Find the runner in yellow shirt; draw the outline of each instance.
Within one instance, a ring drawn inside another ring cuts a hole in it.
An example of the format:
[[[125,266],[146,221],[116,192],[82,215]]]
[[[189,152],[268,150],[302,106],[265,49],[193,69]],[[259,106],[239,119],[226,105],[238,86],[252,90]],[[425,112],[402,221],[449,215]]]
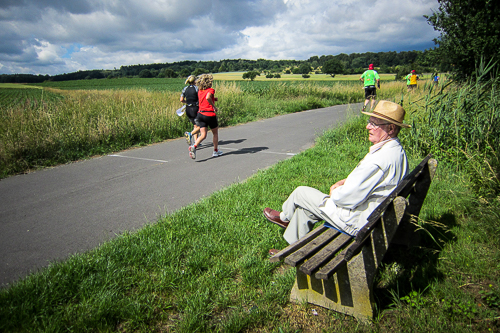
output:
[[[412,70],[411,75],[409,79],[408,91],[411,91],[417,88],[417,80],[419,80],[418,76],[416,75],[416,71],[414,70]]]

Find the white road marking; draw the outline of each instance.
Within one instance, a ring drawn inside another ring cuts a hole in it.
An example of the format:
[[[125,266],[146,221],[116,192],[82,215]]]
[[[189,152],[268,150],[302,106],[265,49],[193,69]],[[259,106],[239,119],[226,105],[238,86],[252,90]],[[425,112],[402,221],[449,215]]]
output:
[[[117,157],[133,159],[149,161],[156,162],[164,163],[168,163],[168,161],[162,160],[151,159],[145,158],[134,157],[128,156],[118,155],[114,154],[116,155],[109,155],[107,156],[113,157]]]

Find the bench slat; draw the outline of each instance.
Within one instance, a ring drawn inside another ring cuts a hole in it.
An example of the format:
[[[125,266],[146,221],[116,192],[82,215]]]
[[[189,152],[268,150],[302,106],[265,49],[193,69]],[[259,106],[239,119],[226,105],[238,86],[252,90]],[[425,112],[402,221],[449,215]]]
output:
[[[390,244],[392,239],[398,228],[404,215],[407,208],[406,199],[403,197],[398,196],[393,200],[392,205],[387,209],[386,214],[379,219],[384,219],[385,238],[386,236],[388,241],[382,244],[383,248],[381,255],[385,254],[385,252]],[[353,246],[348,249],[345,257],[346,261],[351,260],[361,249],[365,242],[370,238],[371,233],[368,237],[362,240],[356,240],[353,244]],[[374,228],[372,229],[372,233],[383,221],[378,221],[379,223],[375,224]],[[380,248],[380,245],[374,244],[375,248]]]
[[[285,263],[293,267],[295,267],[303,263],[307,259],[313,255],[326,245],[329,242],[340,234],[340,232],[333,229],[329,228],[327,230],[313,240],[309,242],[304,246],[297,251],[285,258]]]
[[[351,241],[353,241],[353,237],[349,236],[345,234],[341,234],[333,240],[326,246],[308,260],[298,268],[303,272],[308,275],[312,275],[312,273],[319,269],[319,267],[323,265],[337,254],[342,248],[346,244]]]
[[[347,263],[345,256],[348,250],[352,247],[356,245],[356,243],[353,243],[350,245],[324,266],[314,275],[318,279],[328,280],[341,266]]]
[[[322,233],[330,229],[325,226],[321,225],[320,227],[316,228],[298,241],[289,245],[273,256],[270,259],[271,262],[277,262],[284,259],[286,257],[314,239]]]

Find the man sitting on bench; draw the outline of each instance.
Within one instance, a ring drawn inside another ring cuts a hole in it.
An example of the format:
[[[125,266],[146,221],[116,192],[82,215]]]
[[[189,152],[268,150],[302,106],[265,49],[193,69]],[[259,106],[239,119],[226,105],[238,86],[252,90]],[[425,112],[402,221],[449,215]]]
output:
[[[329,196],[314,188],[303,186],[297,187],[283,204],[281,212],[268,208],[264,208],[264,216],[271,222],[285,228],[284,238],[290,245],[307,234],[312,228],[314,223],[323,220],[327,226],[354,237],[357,233],[367,222],[367,218],[372,212],[394,189],[407,174],[409,168],[406,154],[397,137],[401,127],[409,128],[410,126],[403,123],[405,111],[399,104],[387,101],[379,101],[375,108],[370,112],[361,112],[370,116],[366,129],[369,134],[368,140],[373,144],[368,153],[347,178],[339,181],[331,186]]]

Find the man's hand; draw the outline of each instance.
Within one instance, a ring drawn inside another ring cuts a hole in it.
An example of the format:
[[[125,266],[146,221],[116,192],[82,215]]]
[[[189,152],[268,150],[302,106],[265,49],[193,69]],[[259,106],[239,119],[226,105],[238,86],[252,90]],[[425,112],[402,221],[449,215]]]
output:
[[[344,179],[342,180],[341,180],[332,185],[330,189],[330,197],[331,195],[333,190],[343,185],[344,185],[345,181],[345,179]]]

